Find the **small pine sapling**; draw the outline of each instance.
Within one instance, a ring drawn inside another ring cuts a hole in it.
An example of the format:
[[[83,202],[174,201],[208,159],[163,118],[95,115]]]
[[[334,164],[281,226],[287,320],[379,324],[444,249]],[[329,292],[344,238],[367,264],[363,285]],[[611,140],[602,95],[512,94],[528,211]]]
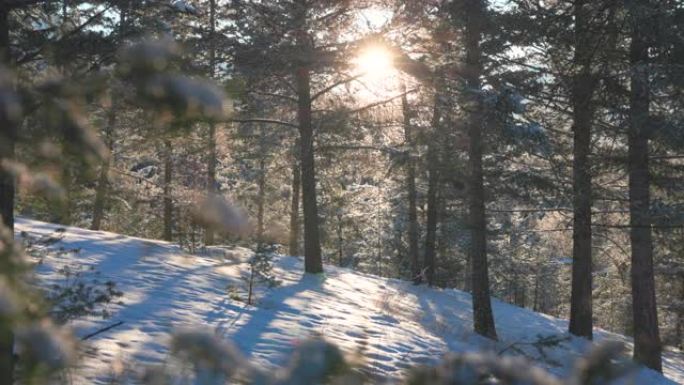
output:
[[[278,286],[279,282],[274,274],[272,261],[277,251],[277,247],[274,245],[270,245],[260,244],[252,257],[249,261],[250,271],[247,281],[248,285],[248,293],[247,304],[252,305],[254,294],[253,296],[255,283],[262,283],[271,288]]]

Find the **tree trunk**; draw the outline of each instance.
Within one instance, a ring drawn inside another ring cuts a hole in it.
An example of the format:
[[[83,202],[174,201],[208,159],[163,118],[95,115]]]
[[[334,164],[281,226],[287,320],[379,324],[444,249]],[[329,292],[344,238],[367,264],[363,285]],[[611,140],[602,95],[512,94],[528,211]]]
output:
[[[437,192],[440,177],[437,162],[439,161],[435,155],[428,156],[429,167],[427,201],[426,224],[426,231],[424,265],[423,269],[425,269],[428,286],[432,286],[434,281],[436,236],[437,228]],[[427,152],[432,152],[436,151],[434,143],[431,143],[430,148]]]
[[[172,172],[172,145],[170,139],[165,139],[163,152],[164,162],[164,172],[163,195],[163,239],[167,241],[172,241],[173,237],[173,203],[171,194]]]
[[[591,101],[594,89],[591,71],[592,52],[590,44],[592,37],[588,31],[588,24],[591,16],[588,11],[590,4],[585,0],[580,0],[575,3],[575,56],[574,60],[578,73],[573,80],[572,101],[573,111],[573,254],[571,299],[569,332],[575,335],[592,339],[592,236],[591,219],[592,193],[590,163],[592,111]]]
[[[218,184],[216,178],[217,155],[216,132],[216,127],[214,122],[210,122],[208,127],[207,150],[207,193],[209,197],[218,193]],[[210,18],[210,45],[209,55],[210,63],[210,72],[209,76],[213,78],[216,74],[216,44],[215,40],[216,12],[216,0],[210,0],[209,14]],[[204,237],[205,245],[212,245],[215,241],[215,235],[213,229],[206,227]]]
[[[480,335],[496,340],[497,336],[492,310],[489,285],[486,237],[485,198],[483,174],[483,139],[482,134],[484,114],[480,93],[481,87],[480,77],[482,72],[482,55],[480,45],[485,6],[481,0],[471,0],[467,10],[467,20],[465,36],[466,42],[466,62],[467,72],[465,76],[468,90],[472,93],[470,106],[468,127],[469,143],[468,156],[469,179],[468,200],[470,234],[471,232],[470,251],[472,282],[472,295],[474,330]]]
[[[679,350],[684,350],[684,308],[681,307],[676,310],[678,311],[676,325],[676,334],[677,346]],[[684,273],[680,277],[680,292],[679,299],[681,304],[684,304]]]
[[[258,187],[257,210],[257,241],[260,246],[264,240],[264,217],[265,195],[266,178],[265,175],[266,171],[265,166],[265,162],[262,152],[262,156],[259,160],[259,168]]]
[[[5,226],[12,230],[14,227],[14,217],[15,181],[13,175],[0,166],[0,212],[2,220]],[[12,161],[15,157],[15,151],[16,129],[12,121],[5,121],[2,126],[2,131],[0,131],[0,160]],[[4,67],[9,67],[11,63],[9,48],[9,11],[4,9],[0,8],[0,58]]]
[[[100,168],[100,172],[97,184],[95,199],[93,206],[93,217],[91,225],[91,230],[101,230],[101,223],[104,216],[104,209],[105,203],[109,189],[109,183],[108,176],[111,162],[110,157],[103,160]],[[113,147],[113,134],[117,111],[116,105],[116,101],[113,100],[108,116],[107,123],[105,130],[105,142],[111,154]],[[113,94],[111,98],[115,98]]]
[[[311,119],[310,76],[308,67],[298,68],[296,76],[298,95],[298,113],[301,153],[301,175],[304,218],[304,239],[305,271],[309,273],[318,273],[323,272],[321,256],[321,249],[319,235],[314,158],[314,140]]]
[[[632,38],[630,50],[631,74],[630,111],[630,122],[628,136],[629,195],[630,203],[630,225],[631,257],[632,268],[631,273],[634,338],[634,360],[654,370],[662,371],[661,346],[658,325],[653,264],[653,248],[650,212],[650,195],[649,148],[648,144],[649,132],[649,119],[650,89],[648,71],[648,56],[647,29],[641,16],[646,12],[632,0],[630,9],[632,24]]]
[[[434,282],[436,237],[438,220],[438,209],[437,211],[438,200],[437,196],[440,183],[440,157],[438,153],[438,141],[443,140],[441,126],[441,118],[442,106],[440,105],[441,91],[439,87],[435,91],[433,110],[433,114],[431,124],[433,132],[428,144],[427,154],[428,182],[426,222],[426,232],[424,262],[424,268],[428,285],[432,286]]]
[[[15,180],[11,173],[7,172],[4,168],[0,166],[0,217],[4,225],[12,232],[14,231],[14,214]],[[12,332],[8,325],[2,325],[5,323],[0,323],[0,378],[3,383],[11,384],[13,377],[14,361],[13,352],[14,340]],[[8,120],[0,123],[0,161],[6,160],[11,161],[15,158],[15,141],[16,129],[13,122]],[[0,7],[0,59],[3,66],[9,67],[11,63],[9,48],[9,10]],[[1,272],[6,274],[9,272]]]
[[[415,166],[415,162],[413,157],[415,148],[413,138],[411,122],[411,114],[407,98],[405,85],[402,82],[402,108],[404,132],[408,156],[406,162],[406,186],[408,198],[408,236],[411,276],[415,283],[420,283],[419,237],[419,232],[417,208],[416,171]]]
[[[343,225],[343,218],[340,207],[336,216],[337,222],[336,233],[337,237],[338,259],[338,266],[342,266],[344,257],[344,248]]]
[[[93,206],[93,219],[91,225],[91,230],[100,230],[102,221],[104,216],[104,207],[110,185],[108,178],[111,162],[109,157],[102,162],[97,183],[95,200]],[[117,114],[118,112],[118,99],[120,95],[115,92],[115,82],[112,81],[110,90],[111,106],[108,116],[107,124],[105,128],[105,142],[111,154],[114,146],[114,134]],[[122,47],[127,34],[128,16],[130,9],[130,1],[128,0],[119,4],[118,46]]]
[[[295,155],[292,168],[292,195],[291,200],[290,223],[289,254],[293,256],[299,255],[299,211],[300,189],[301,184],[300,177],[300,167]]]
[[[304,216],[304,239],[305,273],[319,273],[323,272],[319,231],[314,160],[314,137],[311,110],[312,106],[311,91],[310,66],[312,51],[311,43],[306,28],[306,16],[307,6],[306,1],[297,1],[298,9],[297,21],[300,26],[297,38],[297,44],[299,53],[303,58],[294,72],[297,95],[297,117],[300,136],[302,197]]]

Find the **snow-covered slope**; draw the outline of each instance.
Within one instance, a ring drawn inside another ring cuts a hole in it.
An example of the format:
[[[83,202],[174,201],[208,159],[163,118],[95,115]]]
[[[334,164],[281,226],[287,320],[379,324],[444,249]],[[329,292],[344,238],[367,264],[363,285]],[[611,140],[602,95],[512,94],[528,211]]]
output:
[[[59,277],[56,270],[75,261],[95,267],[105,278],[114,280],[124,293],[123,304],[112,306],[112,316],[109,320],[88,319],[75,322],[76,334],[83,335],[120,320],[125,323],[89,340],[88,355],[83,358],[81,374],[75,375],[75,383],[84,375],[91,382],[103,383],[131,363],[140,364],[159,362],[165,359],[169,333],[175,328],[192,327],[216,332],[220,336],[234,340],[244,353],[265,366],[282,364],[298,341],[314,333],[322,335],[351,353],[360,352],[370,373],[387,378],[399,378],[404,368],[416,363],[431,363],[448,351],[470,351],[487,349],[527,355],[539,361],[541,365],[561,376],[572,364],[572,359],[586,348],[586,342],[566,336],[567,322],[494,300],[494,310],[500,341],[495,343],[474,335],[471,330],[472,313],[470,295],[454,290],[437,290],[400,281],[360,274],[347,269],[326,266],[326,276],[303,276],[301,259],[281,256],[276,262],[277,275],[282,285],[263,293],[258,306],[249,306],[230,298],[228,287],[243,285],[240,275],[247,268],[243,262],[251,253],[245,249],[232,249],[228,258],[190,255],[167,243],[67,227],[62,241],[52,247],[80,248],[79,254],[52,254],[37,270],[42,282],[50,283]],[[646,369],[640,371],[634,384],[684,384],[684,353],[668,350],[665,355],[664,369],[666,378]],[[40,236],[53,233],[59,226],[26,219],[18,219],[16,231]],[[531,345],[541,337],[558,340],[541,349]],[[628,341],[624,337],[597,330],[598,337]]]

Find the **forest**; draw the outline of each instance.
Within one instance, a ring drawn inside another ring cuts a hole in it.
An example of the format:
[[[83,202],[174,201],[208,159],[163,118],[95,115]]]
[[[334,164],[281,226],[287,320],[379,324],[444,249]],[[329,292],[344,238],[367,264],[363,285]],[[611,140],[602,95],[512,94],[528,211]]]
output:
[[[684,1],[671,0],[0,0],[0,384],[233,384],[402,383],[411,384],[684,384]]]

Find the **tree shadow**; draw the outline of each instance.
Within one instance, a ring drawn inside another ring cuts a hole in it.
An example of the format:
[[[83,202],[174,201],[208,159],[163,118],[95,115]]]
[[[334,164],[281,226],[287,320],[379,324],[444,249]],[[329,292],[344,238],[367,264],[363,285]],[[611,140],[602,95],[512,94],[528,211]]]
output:
[[[294,349],[299,339],[308,337],[311,333],[302,333],[312,330],[321,325],[324,320],[320,316],[313,314],[306,314],[307,306],[318,297],[327,295],[320,275],[305,274],[296,282],[269,292],[261,301],[260,307],[245,307],[242,314],[250,316],[245,323],[236,324],[235,331],[226,330],[225,335],[233,341],[248,356],[258,357],[262,354],[277,352],[283,358]],[[282,329],[293,330],[292,334],[286,335],[282,334]],[[287,327],[279,326],[275,324],[287,325]]]

